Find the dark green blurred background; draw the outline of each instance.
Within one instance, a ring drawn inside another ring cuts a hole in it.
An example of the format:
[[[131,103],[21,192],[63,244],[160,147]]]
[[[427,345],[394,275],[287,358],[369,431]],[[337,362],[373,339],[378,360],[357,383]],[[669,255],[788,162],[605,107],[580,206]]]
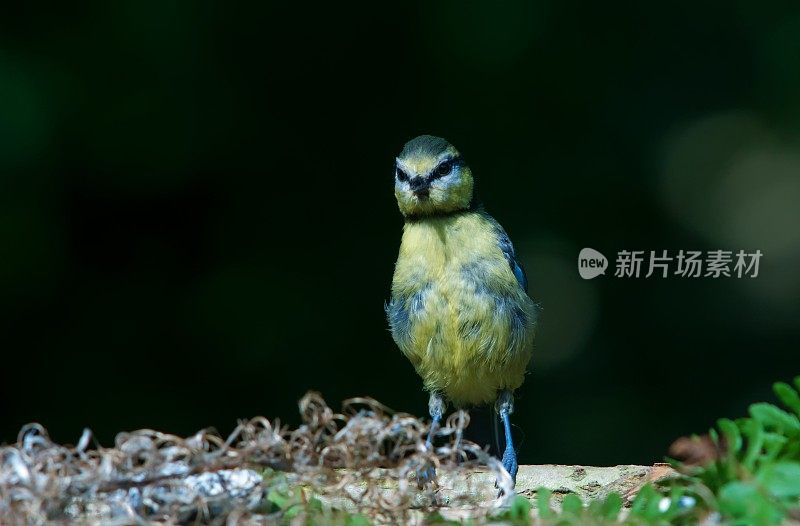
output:
[[[391,341],[383,313],[403,224],[392,194],[392,162],[405,141],[421,132],[442,135],[458,146],[479,176],[482,201],[513,237],[543,311],[533,373],[519,392],[517,411],[524,463],[625,463],[658,461],[676,436],[705,430],[720,416],[741,416],[748,403],[770,398],[770,383],[800,373],[800,12],[797,2],[519,2],[428,2],[358,7],[339,2],[241,5],[201,2],[94,2],[5,6],[0,17],[0,309],[2,336],[0,442],[13,441],[21,424],[39,420],[58,441],[74,442],[87,425],[108,445],[116,432],[145,426],[186,435],[208,425],[227,433],[239,418],[261,414],[297,423],[296,401],[308,389],[320,390],[334,407],[346,396],[369,395],[398,410],[426,414],[427,398],[416,375]],[[612,258],[622,249],[762,250],[764,256],[757,279],[618,279],[609,274],[586,282],[577,276],[577,253],[588,245]]]

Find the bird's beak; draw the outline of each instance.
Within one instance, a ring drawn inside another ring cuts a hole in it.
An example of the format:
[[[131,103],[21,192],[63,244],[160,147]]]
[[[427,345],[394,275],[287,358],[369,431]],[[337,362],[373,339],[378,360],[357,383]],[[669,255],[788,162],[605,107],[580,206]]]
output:
[[[430,194],[430,187],[428,182],[423,178],[413,178],[410,183],[410,188],[414,195],[419,199],[427,199]]]

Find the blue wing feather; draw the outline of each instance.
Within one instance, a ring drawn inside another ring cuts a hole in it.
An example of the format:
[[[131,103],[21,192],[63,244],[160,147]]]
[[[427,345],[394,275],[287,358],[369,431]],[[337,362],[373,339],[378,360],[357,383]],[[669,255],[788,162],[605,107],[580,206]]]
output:
[[[508,235],[499,223],[490,216],[486,215],[495,227],[497,233],[499,246],[507,260],[519,284],[526,293],[528,292],[528,283],[526,274],[522,266],[517,259],[513,245]]]
[[[526,275],[523,267],[515,259],[512,264],[512,269],[518,282],[523,289],[527,293],[528,291],[528,284]]]

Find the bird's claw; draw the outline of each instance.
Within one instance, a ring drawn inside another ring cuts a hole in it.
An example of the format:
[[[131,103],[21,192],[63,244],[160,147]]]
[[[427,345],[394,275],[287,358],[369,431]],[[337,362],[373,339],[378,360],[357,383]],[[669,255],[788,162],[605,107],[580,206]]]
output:
[[[506,448],[502,460],[502,464],[504,468],[509,474],[512,480],[512,488],[515,484],[518,471],[518,464],[515,453]],[[498,492],[498,498],[502,497],[506,494],[502,488]],[[495,483],[495,489],[500,487],[497,481]]]
[[[503,455],[502,462],[503,466],[511,477],[513,482],[516,483],[516,478],[518,471],[518,464],[516,456],[514,451],[507,448]]]
[[[433,465],[429,465],[417,471],[417,482],[420,489],[421,489],[428,484],[436,480],[436,473],[435,469]]]

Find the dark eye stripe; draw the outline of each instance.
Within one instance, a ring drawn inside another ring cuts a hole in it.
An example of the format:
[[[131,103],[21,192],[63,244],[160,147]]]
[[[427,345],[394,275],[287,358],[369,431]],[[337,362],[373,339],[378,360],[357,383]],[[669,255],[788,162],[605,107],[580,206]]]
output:
[[[399,168],[396,168],[396,172],[395,175],[398,180],[402,182],[406,182],[409,180],[409,176],[404,171]]]
[[[443,161],[433,169],[427,178],[428,181],[432,181],[446,176],[450,174],[454,168],[460,166],[463,162],[460,157],[453,157]]]

